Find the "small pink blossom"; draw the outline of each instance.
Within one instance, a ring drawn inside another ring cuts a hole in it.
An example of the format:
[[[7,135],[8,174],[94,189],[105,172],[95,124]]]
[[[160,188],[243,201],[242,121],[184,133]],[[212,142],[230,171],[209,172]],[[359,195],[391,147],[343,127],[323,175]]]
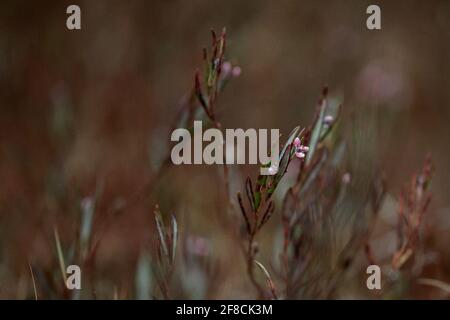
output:
[[[240,75],[242,71],[242,69],[238,66],[236,66],[232,68],[232,76],[235,77],[241,76]]]
[[[295,153],[296,157],[300,159],[304,159],[305,157],[305,153],[303,152],[299,151]]]
[[[334,120],[333,116],[329,115],[325,116],[323,121],[324,123],[329,125],[330,124],[334,121]]]
[[[275,175],[278,171],[278,167],[274,165],[273,165],[269,167],[268,170],[269,175]]]
[[[300,147],[299,145],[299,150],[303,152],[308,152],[309,151],[309,147],[307,146],[305,146],[301,145]]]
[[[293,144],[295,148],[295,156],[300,159],[304,159],[306,155],[304,154],[309,151],[309,147],[302,145],[301,142],[300,138],[296,137],[294,140]]]
[[[230,73],[232,69],[232,66],[230,62],[228,61],[224,61],[221,67],[221,71],[222,70],[224,76],[228,76]]]
[[[342,182],[345,184],[349,184],[351,180],[351,177],[350,173],[346,172],[348,173],[345,173],[342,177]]]

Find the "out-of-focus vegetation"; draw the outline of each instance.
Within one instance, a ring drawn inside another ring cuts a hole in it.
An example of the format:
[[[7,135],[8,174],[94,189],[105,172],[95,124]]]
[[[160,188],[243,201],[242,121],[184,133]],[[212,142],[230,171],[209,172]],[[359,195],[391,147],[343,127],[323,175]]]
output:
[[[368,31],[365,26],[367,2],[309,1],[79,1],[82,12],[82,31],[68,31],[65,27],[67,1],[2,1],[0,11],[0,298],[34,298],[34,282],[38,298],[351,298],[449,298],[446,283],[450,283],[450,211],[448,158],[449,154],[449,1],[382,1],[382,31]],[[242,75],[232,80],[214,102],[215,116],[222,128],[280,128],[287,147],[293,144],[292,127],[306,128],[295,133],[305,143],[318,138],[319,149],[302,162],[294,158],[271,196],[263,199],[264,209],[256,210],[257,166],[229,166],[226,172],[219,166],[165,166],[171,127],[187,101],[202,109],[195,97],[194,70],[203,66],[201,47],[210,47],[210,28],[227,28],[226,60],[242,68]],[[317,97],[325,83],[330,89],[327,99],[330,111],[339,122],[330,136],[318,128]],[[82,292],[64,290],[63,266],[72,263],[82,265]],[[383,291],[369,291],[366,287],[366,267],[375,262],[383,269]],[[236,193],[241,192],[244,213],[240,209]],[[337,107],[341,102],[344,106],[337,118]],[[429,153],[435,170],[429,161],[423,161]]]

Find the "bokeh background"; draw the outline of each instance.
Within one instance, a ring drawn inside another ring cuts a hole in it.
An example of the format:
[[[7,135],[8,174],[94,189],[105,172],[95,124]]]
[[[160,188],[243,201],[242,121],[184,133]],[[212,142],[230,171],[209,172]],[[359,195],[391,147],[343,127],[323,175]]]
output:
[[[112,298],[114,288],[120,297],[130,297],[134,282],[134,271],[141,251],[155,237],[152,209],[158,202],[163,212],[174,213],[197,236],[207,239],[226,279],[212,298],[250,297],[248,281],[238,271],[240,258],[221,230],[217,210],[223,200],[223,188],[216,168],[187,166],[171,168],[154,193],[145,195],[121,214],[111,216],[110,210],[133,197],[152,177],[165,152],[171,125],[182,98],[192,88],[195,69],[201,65],[201,49],[210,43],[210,29],[226,27],[228,36],[227,59],[242,67],[242,74],[229,85],[219,99],[220,116],[225,128],[280,128],[285,135],[297,124],[308,125],[311,121],[322,86],[327,84],[332,95],[344,100],[345,116],[351,119],[354,112],[373,114],[369,121],[376,124],[375,163],[388,179],[388,189],[394,196],[414,172],[420,168],[427,153],[431,154],[436,169],[432,187],[433,199],[427,219],[427,250],[434,254],[435,263],[428,270],[428,276],[450,282],[450,172],[449,168],[450,118],[449,46],[450,42],[450,1],[376,1],[382,11],[382,30],[372,31],[366,29],[366,8],[373,1],[198,1],[163,0],[141,1],[1,1],[0,6],[0,298],[32,298],[32,290],[28,262],[45,269],[55,265],[54,226],[58,227],[63,247],[68,247],[75,235],[80,218],[81,200],[98,193],[92,234],[101,229],[105,232],[95,260],[95,273],[102,283],[97,289],[99,297]],[[66,6],[78,3],[82,12],[82,31],[66,30]],[[408,297],[441,298],[439,290],[420,287]],[[231,186],[237,191],[243,180],[237,174]],[[242,169],[255,173],[255,167]]]

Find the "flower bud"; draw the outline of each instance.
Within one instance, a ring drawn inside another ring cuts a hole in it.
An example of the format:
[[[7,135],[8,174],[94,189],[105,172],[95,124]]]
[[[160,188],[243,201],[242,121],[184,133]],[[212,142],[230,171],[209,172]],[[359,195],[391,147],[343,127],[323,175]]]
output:
[[[237,77],[240,76],[240,75],[242,71],[240,67],[238,66],[236,66],[232,68],[232,75],[233,77]]]
[[[305,157],[305,153],[301,152],[302,151],[297,151],[295,154],[297,158],[302,159],[306,158]]]

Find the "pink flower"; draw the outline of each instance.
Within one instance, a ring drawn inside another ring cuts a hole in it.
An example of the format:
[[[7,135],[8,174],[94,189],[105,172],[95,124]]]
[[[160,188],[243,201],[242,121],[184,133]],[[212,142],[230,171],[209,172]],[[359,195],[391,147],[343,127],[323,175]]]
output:
[[[329,115],[327,115],[326,117],[325,115],[323,122],[328,125],[332,123],[334,120],[333,116]]]
[[[308,146],[304,146],[302,144],[299,148],[300,151],[304,152],[308,152],[309,151],[309,147]]]
[[[304,159],[305,157],[305,153],[304,153],[300,151],[295,153],[296,157],[300,159]]]
[[[232,66],[230,62],[228,61],[224,61],[221,67],[221,71],[222,70],[224,76],[227,77],[230,73],[232,69]]]
[[[349,184],[351,181],[351,177],[350,173],[346,172],[348,173],[345,173],[342,177],[342,182],[345,184]]]
[[[278,167],[274,165],[271,165],[268,169],[269,176],[270,175],[275,175],[278,171]]]
[[[233,77],[237,77],[240,76],[240,75],[242,71],[240,67],[238,66],[234,66],[236,67],[233,67],[232,71],[232,75]]]
[[[309,151],[309,147],[307,146],[302,145],[301,142],[300,138],[296,137],[298,138],[295,138],[293,144],[295,148],[295,156],[300,159],[304,159],[306,155],[304,154]]]

